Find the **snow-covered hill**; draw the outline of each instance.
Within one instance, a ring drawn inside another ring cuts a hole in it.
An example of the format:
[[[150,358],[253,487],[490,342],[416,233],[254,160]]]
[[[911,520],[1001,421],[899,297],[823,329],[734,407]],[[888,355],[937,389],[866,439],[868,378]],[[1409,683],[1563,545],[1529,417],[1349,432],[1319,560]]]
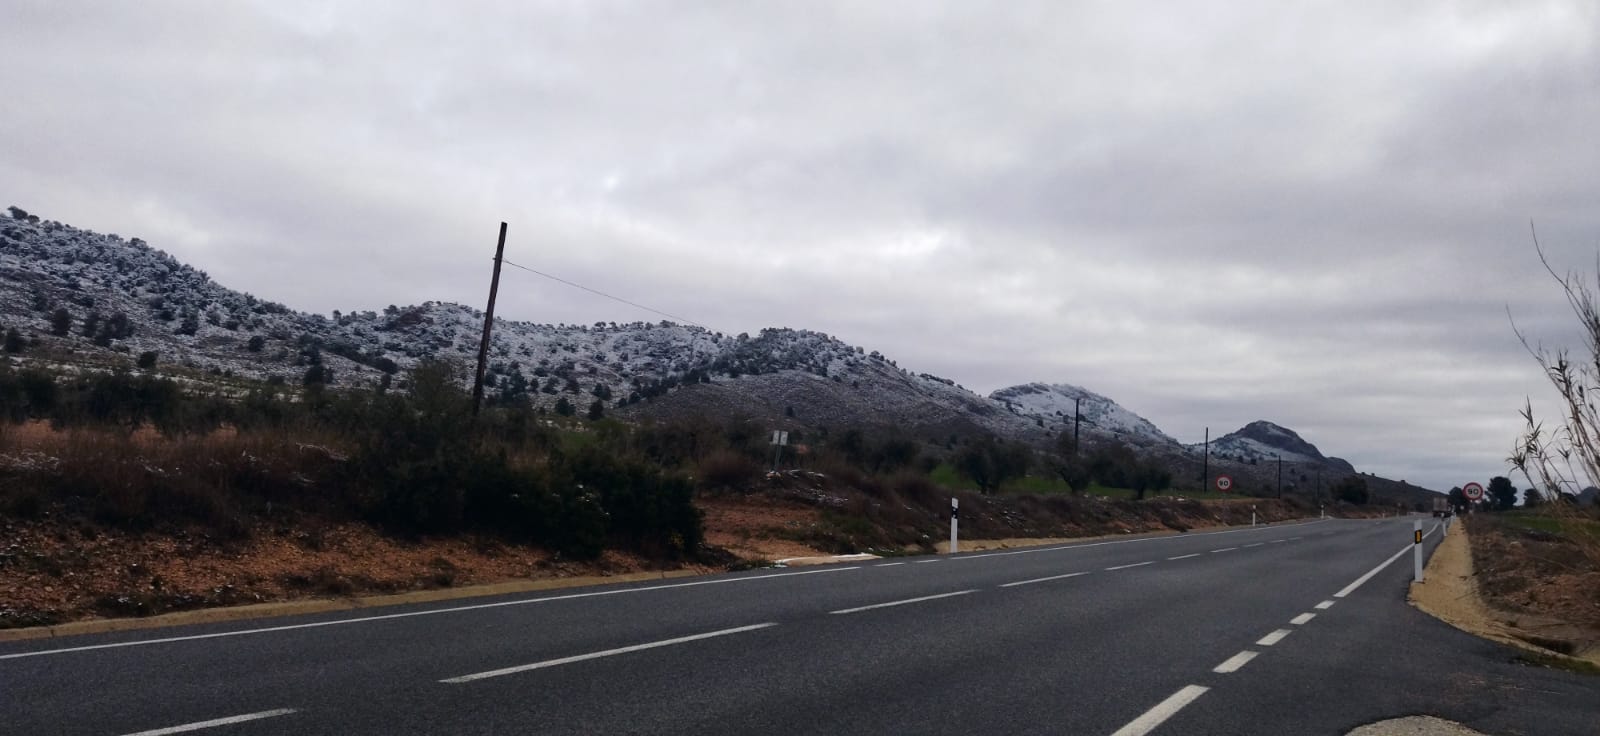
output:
[[[391,379],[403,386],[406,371],[425,358],[447,359],[469,367],[476,359],[483,314],[472,307],[438,302],[327,316],[304,313],[217,285],[205,274],[138,240],[81,230],[14,210],[12,220],[0,220],[0,327],[20,328],[57,352],[156,354],[159,368],[180,365],[210,373],[300,384],[314,371],[333,387],[374,386]],[[947,379],[907,371],[888,358],[813,331],[782,328],[732,336],[668,322],[578,325],[545,325],[497,318],[490,353],[487,393],[491,400],[551,406],[564,396],[581,408],[598,399],[609,409],[633,410],[646,400],[662,399],[686,387],[719,384],[717,394],[730,413],[763,408],[839,422],[875,421],[977,428],[1013,437],[1038,432],[1038,428]],[[670,413],[696,402],[664,401],[657,413]],[[827,391],[796,392],[794,386],[813,386],[827,382]],[[812,411],[807,399],[832,408]]]
[[[1080,387],[1066,384],[1032,383],[998,390],[990,394],[990,398],[1023,417],[1041,419],[1049,429],[1071,431],[1075,412],[1081,412],[1083,430],[1140,445],[1176,445],[1177,441],[1163,432],[1152,423],[1104,396]]]
[[[1281,459],[1284,463],[1321,465],[1343,472],[1354,472],[1354,468],[1343,459],[1326,457],[1312,444],[1304,440],[1294,431],[1268,421],[1255,421],[1236,431],[1210,442],[1211,456],[1250,464]],[[1204,451],[1204,444],[1187,445],[1190,452],[1199,453]]]
[[[580,411],[596,401],[622,416],[665,417],[704,414],[819,427],[878,425],[902,429],[935,443],[974,430],[1041,445],[1072,428],[1074,401],[1081,399],[1084,443],[1126,442],[1182,465],[1195,456],[1150,422],[1100,394],[1072,385],[1033,383],[1002,389],[985,398],[945,378],[905,370],[888,358],[821,333],[784,327],[734,336],[668,322],[553,326],[497,318],[489,362],[487,395],[491,401],[552,406],[564,397]],[[37,344],[26,352],[69,363],[129,363],[149,353],[157,371],[260,379],[297,385],[315,377],[336,388],[393,385],[404,389],[408,370],[424,359],[444,359],[462,365],[462,381],[476,358],[483,314],[472,307],[440,302],[349,313],[310,314],[230,289],[140,240],[82,230],[12,209],[11,219],[0,218],[0,329],[14,329]],[[1213,443],[1213,458],[1248,464],[1277,454],[1348,471],[1349,463],[1326,457],[1291,431],[1260,421]]]

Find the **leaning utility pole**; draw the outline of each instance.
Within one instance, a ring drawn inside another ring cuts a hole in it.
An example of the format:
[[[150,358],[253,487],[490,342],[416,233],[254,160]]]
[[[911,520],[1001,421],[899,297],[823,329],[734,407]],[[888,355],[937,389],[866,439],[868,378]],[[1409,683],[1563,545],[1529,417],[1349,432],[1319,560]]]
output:
[[[1076,458],[1079,456],[1079,429],[1081,421],[1081,397],[1075,399],[1074,432],[1073,457]]]
[[[473,417],[480,413],[484,390],[484,383],[491,338],[494,311],[501,271],[507,228],[507,223],[503,222],[500,225],[497,249],[495,255],[493,272],[484,322],[482,339],[478,355],[473,393]]]
[[[1277,455],[1278,465],[1277,496],[1281,501],[1282,497],[1282,471],[1283,467],[1281,455]]]

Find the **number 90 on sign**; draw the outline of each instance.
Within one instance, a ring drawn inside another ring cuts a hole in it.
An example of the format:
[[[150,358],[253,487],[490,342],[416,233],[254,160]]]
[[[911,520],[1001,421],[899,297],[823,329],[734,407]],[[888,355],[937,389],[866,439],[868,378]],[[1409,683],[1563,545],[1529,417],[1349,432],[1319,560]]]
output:
[[[1229,492],[1234,484],[1230,476],[1224,475],[1219,475],[1215,481],[1215,486],[1218,491],[1223,492]]]

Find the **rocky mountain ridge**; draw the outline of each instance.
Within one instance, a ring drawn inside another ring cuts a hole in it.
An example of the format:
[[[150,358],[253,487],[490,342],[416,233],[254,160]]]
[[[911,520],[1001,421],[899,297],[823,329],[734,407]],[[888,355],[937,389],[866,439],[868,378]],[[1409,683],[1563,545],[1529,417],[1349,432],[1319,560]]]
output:
[[[1306,441],[1295,431],[1265,420],[1259,420],[1210,442],[1209,450],[1213,457],[1232,459],[1238,462],[1253,464],[1281,460],[1288,463],[1322,465],[1347,473],[1355,473],[1355,468],[1343,459],[1324,456],[1316,446]],[[1190,452],[1200,453],[1205,451],[1204,443],[1187,445]]]
[[[935,442],[976,431],[1041,445],[1072,429],[1074,406],[1081,406],[1084,443],[1125,442],[1175,459],[1195,454],[1149,421],[1104,396],[1073,385],[1034,383],[1000,389],[985,398],[946,378],[906,370],[889,358],[814,331],[777,327],[735,336],[670,322],[549,325],[496,318],[486,389],[490,401],[553,407],[563,399],[580,410],[597,401],[605,411],[641,418],[683,416],[697,413],[758,418],[800,426],[883,425]],[[158,369],[185,369],[192,374],[264,380],[292,385],[315,381],[335,387],[405,386],[407,371],[424,359],[443,359],[468,367],[476,360],[483,315],[479,309],[443,302],[347,313],[310,314],[223,287],[202,272],[139,240],[81,230],[12,208],[10,220],[0,219],[0,326],[16,329],[54,355],[148,357]],[[1347,462],[1325,456],[1292,431],[1259,421],[1213,443],[1213,456],[1249,464],[1275,452],[1344,473],[1354,472]]]

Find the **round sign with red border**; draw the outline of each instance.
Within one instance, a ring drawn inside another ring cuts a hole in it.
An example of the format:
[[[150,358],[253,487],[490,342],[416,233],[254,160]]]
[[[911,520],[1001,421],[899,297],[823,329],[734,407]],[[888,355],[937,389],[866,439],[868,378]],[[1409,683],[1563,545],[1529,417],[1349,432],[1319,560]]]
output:
[[[1484,490],[1483,486],[1476,482],[1470,482],[1462,487],[1462,492],[1466,499],[1473,501],[1477,501],[1481,500],[1484,494]]]
[[[1229,492],[1233,485],[1233,481],[1230,476],[1224,475],[1220,475],[1216,478],[1215,485],[1218,491],[1225,492]]]

